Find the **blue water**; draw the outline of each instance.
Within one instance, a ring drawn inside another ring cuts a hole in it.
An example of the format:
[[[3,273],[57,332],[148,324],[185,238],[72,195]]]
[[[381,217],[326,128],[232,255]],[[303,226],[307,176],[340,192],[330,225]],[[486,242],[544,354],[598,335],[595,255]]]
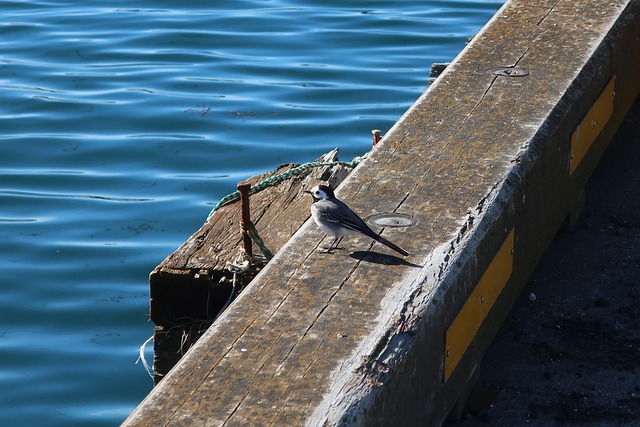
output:
[[[17,1],[3,0],[0,29],[0,271],[0,426],[91,426],[120,424],[150,390],[153,384],[141,364],[135,364],[139,347],[153,332],[148,317],[148,273],[200,226],[215,202],[235,188],[236,182],[284,163],[309,161],[337,146],[344,161],[369,150],[372,128],[387,130],[426,88],[430,64],[452,60],[501,5],[502,1],[447,0],[435,1],[220,1],[212,2],[184,1]]]

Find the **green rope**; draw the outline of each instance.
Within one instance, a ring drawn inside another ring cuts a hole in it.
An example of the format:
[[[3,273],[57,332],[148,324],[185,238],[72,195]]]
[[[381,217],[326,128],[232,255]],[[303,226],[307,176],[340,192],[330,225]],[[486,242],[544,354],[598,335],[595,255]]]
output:
[[[252,185],[249,191],[249,194],[253,194],[263,190],[269,187],[274,186],[286,180],[301,174],[307,170],[318,167],[330,167],[340,165],[354,168],[359,163],[359,159],[355,159],[350,162],[341,161],[325,162],[321,162],[315,161],[302,164],[287,171],[267,178],[256,184]],[[207,220],[221,207],[240,198],[240,193],[236,190],[221,199],[214,207],[208,215]]]
[[[325,162],[315,161],[302,164],[287,171],[267,178],[251,186],[249,190],[249,194],[254,194],[267,188],[278,184],[286,180],[299,175],[310,169],[318,167],[331,167],[339,165],[355,168],[361,160],[359,157],[349,162],[341,161]],[[241,227],[242,233],[248,235],[258,246],[263,255],[267,261],[273,258],[273,253],[266,245],[258,233],[253,223],[249,222]],[[207,220],[219,209],[223,206],[240,198],[240,192],[236,190],[221,199],[214,207],[208,215]]]
[[[253,223],[250,222],[241,226],[243,234],[247,234],[258,246],[267,261],[273,258],[273,253],[266,245],[262,239],[259,235]]]

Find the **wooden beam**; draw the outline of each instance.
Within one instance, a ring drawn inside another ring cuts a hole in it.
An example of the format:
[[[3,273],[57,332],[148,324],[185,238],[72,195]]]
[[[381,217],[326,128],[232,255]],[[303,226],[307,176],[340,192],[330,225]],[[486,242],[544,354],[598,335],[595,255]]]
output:
[[[337,194],[361,214],[396,212],[414,216],[418,225],[409,229],[385,229],[382,234],[414,254],[406,260],[394,256],[387,248],[363,238],[350,238],[343,243],[346,249],[329,256],[319,250],[325,236],[308,221],[125,422],[125,426],[190,425],[440,425],[472,382],[481,357],[520,290],[573,205],[612,136],[640,91],[640,0],[510,0],[342,184]],[[513,271],[455,366],[445,379],[446,334],[513,229]],[[611,81],[616,76],[611,115],[578,164],[571,172],[571,136]],[[495,74],[491,68],[518,66],[529,73]]]
[[[227,264],[246,260],[240,250],[244,236],[240,234],[241,214],[241,205],[236,199],[214,211],[200,228],[189,239],[152,271],[149,278],[150,286],[150,317],[156,326],[154,330],[154,383],[158,383],[180,359],[210,325],[227,303],[248,284],[262,267],[262,263],[257,263],[236,278]],[[331,166],[308,167],[291,177],[250,196],[252,220],[270,251],[277,252],[309,217],[308,204],[301,198],[304,189],[325,180],[337,186],[353,168],[342,164]],[[277,170],[252,177],[249,182],[256,185],[267,180],[272,181],[282,174],[288,174],[301,165],[281,165]],[[330,164],[338,162],[337,149],[316,160],[315,164]],[[235,279],[235,291],[232,285]],[[257,245],[254,250],[259,253]]]

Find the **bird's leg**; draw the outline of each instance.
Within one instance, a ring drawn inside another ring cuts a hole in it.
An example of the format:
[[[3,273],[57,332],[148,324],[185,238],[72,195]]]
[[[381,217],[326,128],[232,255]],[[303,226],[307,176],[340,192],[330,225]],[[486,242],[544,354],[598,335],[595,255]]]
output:
[[[338,249],[338,246],[341,241],[343,237],[338,237],[336,236],[333,241],[327,249],[326,248],[326,253],[332,253],[330,252],[334,249]]]

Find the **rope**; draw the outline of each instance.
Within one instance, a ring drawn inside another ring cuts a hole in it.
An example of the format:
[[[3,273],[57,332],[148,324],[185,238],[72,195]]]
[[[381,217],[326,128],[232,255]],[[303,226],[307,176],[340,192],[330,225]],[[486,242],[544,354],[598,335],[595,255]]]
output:
[[[235,297],[238,279],[238,274],[242,274],[237,271],[234,271],[233,274],[232,288],[228,298],[224,305],[218,312],[215,319],[212,319],[214,323],[220,315],[225,311],[234,299]]]
[[[139,356],[135,363],[136,364],[138,364],[138,362],[142,362],[143,365],[149,376],[152,378],[154,377],[154,369],[148,363],[145,356],[145,350],[147,345],[154,340],[154,336],[153,335],[150,337],[140,346],[139,351]]]
[[[249,222],[248,224],[244,224],[241,228],[242,228],[242,235],[246,234],[257,244],[261,251],[267,261],[273,258],[273,253],[266,245],[262,239],[259,235],[253,223]]]
[[[360,162],[361,158],[356,158],[350,162],[341,161],[325,162],[321,162],[317,161],[305,163],[282,173],[266,178],[260,182],[251,186],[248,194],[254,194],[267,188],[278,184],[286,180],[301,174],[307,170],[318,167],[330,167],[340,165],[354,168]],[[208,215],[207,220],[221,207],[240,198],[240,192],[236,190],[221,199],[214,207]]]

